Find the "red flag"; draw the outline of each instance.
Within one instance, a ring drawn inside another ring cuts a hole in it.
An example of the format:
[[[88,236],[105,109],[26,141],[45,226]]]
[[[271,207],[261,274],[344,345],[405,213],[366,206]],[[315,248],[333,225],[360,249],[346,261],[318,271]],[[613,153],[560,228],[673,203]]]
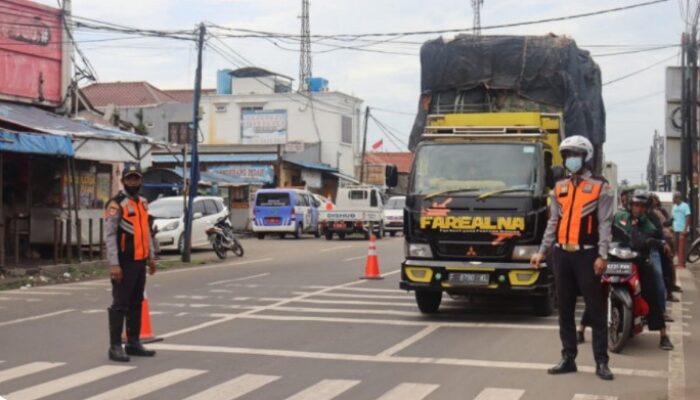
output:
[[[380,139],[380,140],[376,142],[371,146],[373,150],[377,150],[379,148],[383,146],[383,139]]]

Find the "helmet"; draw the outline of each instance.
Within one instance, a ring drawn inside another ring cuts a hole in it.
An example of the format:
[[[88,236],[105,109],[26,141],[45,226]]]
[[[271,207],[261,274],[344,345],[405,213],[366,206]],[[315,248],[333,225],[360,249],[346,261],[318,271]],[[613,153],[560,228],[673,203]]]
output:
[[[122,172],[122,179],[125,178],[130,175],[136,175],[140,177],[144,176],[143,175],[139,165],[137,164],[129,164],[124,166],[124,168]]]
[[[631,204],[640,203],[647,205],[649,201],[650,197],[649,193],[647,191],[643,190],[635,190],[632,197],[630,201]]]
[[[585,157],[584,161],[589,162],[592,160],[594,151],[593,146],[589,140],[583,136],[577,135],[568,137],[561,142],[559,149],[562,156],[565,151],[569,151],[579,153],[585,153]]]

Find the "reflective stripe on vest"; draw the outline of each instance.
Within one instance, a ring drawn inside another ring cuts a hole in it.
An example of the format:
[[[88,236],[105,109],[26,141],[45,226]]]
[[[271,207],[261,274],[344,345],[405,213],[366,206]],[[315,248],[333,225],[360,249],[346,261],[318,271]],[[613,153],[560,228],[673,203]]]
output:
[[[119,227],[122,232],[122,235],[126,235],[126,239],[133,243],[133,260],[144,260],[149,257],[150,241],[150,234],[147,207],[142,199],[135,200],[131,198],[126,198],[120,203],[122,215]]]
[[[598,207],[598,203],[602,188],[604,183],[596,180],[583,180],[575,186],[571,180],[558,182],[555,189],[556,199],[559,204],[561,212],[557,235],[557,242],[560,244],[569,244],[578,245],[590,243],[580,243],[581,239],[580,235],[583,227],[586,226],[584,220],[588,217],[593,218],[592,213],[596,211]],[[593,234],[592,229],[592,220],[588,220],[588,228],[589,234]]]

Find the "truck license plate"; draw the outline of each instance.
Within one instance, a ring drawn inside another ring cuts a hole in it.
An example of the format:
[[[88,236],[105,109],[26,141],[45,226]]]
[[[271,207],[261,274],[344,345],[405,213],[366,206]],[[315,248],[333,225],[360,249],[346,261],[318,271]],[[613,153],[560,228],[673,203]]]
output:
[[[487,286],[489,283],[489,274],[485,273],[459,273],[451,272],[448,279],[450,284],[454,285],[463,286]]]
[[[346,228],[346,224],[344,223],[334,223],[333,226],[336,229],[344,229]]]

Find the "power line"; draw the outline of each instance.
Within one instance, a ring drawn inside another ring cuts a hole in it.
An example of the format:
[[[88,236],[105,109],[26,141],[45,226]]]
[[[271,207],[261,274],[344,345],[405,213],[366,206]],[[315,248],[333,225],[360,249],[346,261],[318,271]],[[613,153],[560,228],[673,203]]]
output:
[[[412,113],[403,111],[387,109],[383,108],[376,107],[372,107],[372,111],[377,111],[395,114],[404,115],[414,117],[416,116],[416,113]]]
[[[677,53],[669,57],[656,62],[648,66],[619,77],[603,83],[603,87],[609,85],[631,77],[657,66],[677,57],[680,53]]]
[[[666,49],[680,47],[680,45],[670,45],[668,46],[662,46],[642,49],[617,52],[607,53],[595,54],[591,54],[591,56],[598,58],[604,57],[624,55],[641,53]]]

